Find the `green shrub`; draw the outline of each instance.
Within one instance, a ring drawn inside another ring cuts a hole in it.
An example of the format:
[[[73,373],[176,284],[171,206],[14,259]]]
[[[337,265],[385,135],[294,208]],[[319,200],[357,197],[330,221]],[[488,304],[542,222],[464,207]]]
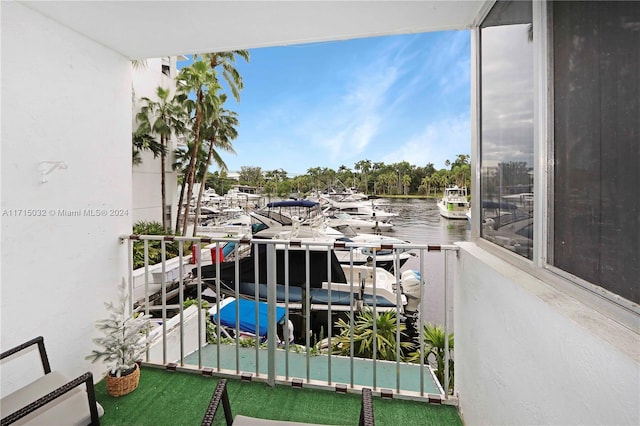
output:
[[[396,336],[398,328],[395,312],[391,311],[377,313],[376,324],[376,360],[396,360],[397,345]],[[357,315],[354,322],[353,339],[355,357],[373,358],[374,348],[374,333],[373,329],[374,319],[373,309],[365,306]],[[332,350],[334,354],[350,355],[351,340],[350,323],[341,319],[336,322],[336,326],[340,329],[339,335],[335,337]],[[412,348],[412,343],[404,341],[400,341],[400,359],[404,361],[404,351]],[[401,338],[406,336],[405,331],[407,326],[403,323],[399,323]]]
[[[435,376],[444,388],[445,352],[445,333],[442,326],[437,326],[429,323],[424,325],[423,333],[424,347],[424,354],[423,361],[426,363],[431,363],[435,364]],[[452,353],[454,349],[454,340],[453,333],[450,333],[448,337],[449,365],[449,392],[452,392],[454,380],[454,363]],[[413,362],[420,362],[420,351],[415,351],[410,354],[409,360]]]
[[[174,233],[168,230],[165,230],[159,222],[154,222],[140,221],[133,225],[133,234],[140,235],[174,235]],[[161,262],[161,241],[148,241],[148,262],[150,266]],[[133,268],[136,269],[144,266],[144,241],[135,241],[133,245]],[[166,252],[166,260],[177,256],[179,251],[179,242],[168,242],[165,244]],[[187,241],[185,245],[184,253],[188,253],[190,245]]]

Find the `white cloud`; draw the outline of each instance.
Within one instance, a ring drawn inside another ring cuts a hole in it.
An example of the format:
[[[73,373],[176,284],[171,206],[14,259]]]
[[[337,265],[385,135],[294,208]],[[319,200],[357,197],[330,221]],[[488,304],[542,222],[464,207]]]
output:
[[[417,166],[423,166],[429,163],[433,163],[437,169],[444,168],[446,160],[454,161],[458,154],[469,154],[471,146],[471,128],[469,116],[465,114],[461,116],[448,118],[427,124],[421,132],[410,137],[406,142],[398,141],[398,148],[386,155],[382,160],[386,163],[394,163],[405,161]]]
[[[378,60],[352,72],[351,85],[344,89],[342,93],[335,96],[330,99],[326,99],[311,112],[298,129],[299,134],[313,135],[312,140],[314,145],[327,149],[328,158],[334,161],[344,157],[346,152],[349,156],[362,154],[378,134],[384,109],[388,107],[394,86],[398,80],[400,74],[394,64],[387,58],[378,58]]]

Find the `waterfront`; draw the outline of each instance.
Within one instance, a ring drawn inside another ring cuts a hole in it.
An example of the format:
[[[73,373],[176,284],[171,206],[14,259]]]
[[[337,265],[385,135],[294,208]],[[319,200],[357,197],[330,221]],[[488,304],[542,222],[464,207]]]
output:
[[[470,237],[469,223],[465,220],[452,220],[441,217],[435,199],[391,199],[388,208],[399,215],[393,222],[394,226],[393,231],[386,234],[418,244],[450,244],[460,241],[468,241]],[[442,324],[444,316],[444,254],[440,252],[431,252],[425,254],[424,265],[425,275],[424,302],[421,312],[425,322]],[[411,269],[419,270],[420,263],[417,257],[409,260],[402,270]],[[450,326],[453,326],[453,316],[450,311]],[[450,285],[452,280],[450,275]]]

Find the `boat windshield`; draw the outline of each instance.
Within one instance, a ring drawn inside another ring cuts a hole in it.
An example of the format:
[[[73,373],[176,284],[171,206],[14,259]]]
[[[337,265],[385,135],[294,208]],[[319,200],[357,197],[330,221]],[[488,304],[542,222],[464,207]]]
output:
[[[338,226],[332,227],[343,234],[347,237],[354,237],[358,235],[349,225],[340,225]]]

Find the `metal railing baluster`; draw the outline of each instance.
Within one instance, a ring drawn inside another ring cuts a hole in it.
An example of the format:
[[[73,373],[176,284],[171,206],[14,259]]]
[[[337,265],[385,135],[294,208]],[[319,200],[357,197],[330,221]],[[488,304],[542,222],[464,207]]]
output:
[[[235,285],[234,296],[236,301],[235,308],[235,339],[236,369],[236,374],[240,375],[240,346],[239,342],[240,336],[239,326],[240,318],[239,302],[240,298],[239,290],[240,282],[240,262],[239,255],[240,243],[238,243],[235,248],[236,252],[235,259],[235,269]]]
[[[178,244],[179,268],[179,303],[180,307],[179,311],[180,319],[180,365],[184,367],[184,279],[183,281],[184,273],[184,267],[183,263],[184,257],[183,246],[183,242],[179,240]],[[201,350],[200,342],[198,342],[198,349]]]
[[[266,255],[267,263],[267,316],[268,320],[267,337],[268,357],[267,382],[271,387],[275,386],[276,375],[275,362],[276,341],[277,337],[276,310],[276,281],[277,277],[276,258],[276,248],[274,244],[267,244],[267,257]]]
[[[216,311],[218,314],[216,317],[218,323],[217,326],[217,330],[220,331],[220,300],[221,300],[220,296],[221,292],[220,287],[220,264],[221,260],[220,251],[220,242],[217,240],[215,248],[215,264],[216,276],[215,283],[216,291],[215,289],[216,297]],[[221,369],[221,348],[222,340],[221,336],[217,339],[216,350],[216,356],[217,364],[216,366],[219,372]],[[212,261],[214,260],[212,257]]]
[[[327,306],[327,338],[328,352],[327,361],[328,375],[327,380],[330,387],[332,384],[332,353],[332,344],[331,340],[332,334],[332,312],[331,308],[332,306],[331,302],[332,290],[331,263],[331,255],[333,251],[332,247],[327,247],[327,297],[328,301]]]
[[[289,260],[289,245],[285,245],[284,256],[284,281],[285,291],[285,312],[283,332],[284,336],[283,336],[285,343],[285,380],[289,381],[289,332],[290,334],[289,325],[289,267],[290,269]]]
[[[305,272],[306,276],[305,285],[305,318],[304,322],[305,326],[305,333],[306,339],[305,343],[306,349],[306,380],[308,384],[310,381],[310,311],[310,260],[309,246],[307,243],[305,250],[305,260],[306,268]]]
[[[402,289],[400,280],[399,271],[400,268],[399,263],[398,248],[393,248],[393,260],[394,264],[393,268],[394,272],[394,276],[396,283],[396,392],[400,394],[400,365],[401,343],[400,318],[402,313],[401,290]]]
[[[198,309],[197,322],[198,320],[197,329],[197,333],[198,345],[199,347],[202,340],[202,308],[201,310],[202,302],[202,258],[200,246],[200,240],[197,240],[196,243],[198,248],[197,249],[196,263],[197,271],[197,277],[196,281],[197,287],[197,303]],[[202,351],[198,349],[198,368],[202,370],[203,362],[202,355]]]
[[[166,243],[164,237],[161,241],[161,281],[162,303],[162,326],[163,346],[163,364],[167,365],[167,338],[167,328],[166,324],[167,320],[166,303],[167,305],[166,282]]]
[[[255,305],[256,333],[255,340],[255,372],[258,377],[260,375],[259,370],[259,352],[260,340],[259,331],[260,327],[259,310],[259,305],[257,302]],[[256,255],[254,259],[254,279],[255,283],[254,290],[254,296],[256,301],[259,302],[260,301],[259,290],[260,277],[259,270],[259,244],[255,243],[254,247]]]
[[[350,331],[349,335],[350,343],[350,351],[349,355],[350,361],[350,385],[352,389],[354,386],[354,320],[355,315],[354,298],[354,282],[353,247],[349,248],[350,279],[350,300],[349,319]]]
[[[448,399],[449,379],[449,342],[448,319],[449,315],[448,310],[448,250],[444,250],[444,255],[444,381],[443,385],[444,389],[445,399]]]
[[[419,348],[420,360],[420,395],[424,396],[425,392],[424,391],[424,373],[423,375],[424,367],[425,351],[423,334],[424,324],[423,306],[424,300],[424,290],[423,286],[424,268],[424,249],[420,249],[420,295],[419,316],[419,324],[418,335],[420,350]]]
[[[373,262],[374,268],[372,271],[372,281],[373,303],[373,322],[372,351],[372,359],[373,363],[372,367],[373,377],[373,382],[372,386],[375,391],[377,388],[377,368],[376,370],[377,362],[377,321],[378,317],[377,312],[377,276],[375,268],[375,265],[377,265],[377,250],[373,250]]]

